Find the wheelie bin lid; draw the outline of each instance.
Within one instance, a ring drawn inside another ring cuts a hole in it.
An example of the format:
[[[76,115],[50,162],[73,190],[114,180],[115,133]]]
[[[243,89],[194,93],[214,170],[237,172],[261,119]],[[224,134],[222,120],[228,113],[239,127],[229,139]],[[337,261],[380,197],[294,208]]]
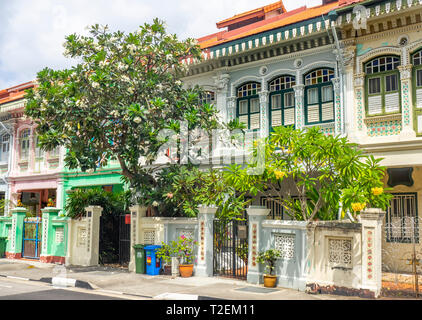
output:
[[[132,246],[134,247],[132,248],[137,249],[142,249],[146,246],[142,244],[136,244]]]
[[[161,245],[148,245],[143,248],[146,250],[151,250],[158,249],[162,247]]]

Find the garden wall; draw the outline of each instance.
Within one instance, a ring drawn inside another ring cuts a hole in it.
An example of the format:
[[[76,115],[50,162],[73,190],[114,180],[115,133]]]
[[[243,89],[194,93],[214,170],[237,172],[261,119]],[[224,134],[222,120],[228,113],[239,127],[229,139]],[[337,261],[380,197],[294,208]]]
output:
[[[269,208],[254,206],[247,208],[249,218],[249,252],[247,281],[256,284],[263,283],[264,266],[257,263],[258,253],[270,249],[279,249],[282,257],[276,263],[277,286],[295,289],[312,293],[326,293],[346,295],[357,295],[363,297],[378,297],[380,293],[382,273],[381,268],[382,220],[385,214],[378,209],[369,209],[360,215],[360,223],[336,221],[301,222],[297,221],[265,220],[269,212]]]

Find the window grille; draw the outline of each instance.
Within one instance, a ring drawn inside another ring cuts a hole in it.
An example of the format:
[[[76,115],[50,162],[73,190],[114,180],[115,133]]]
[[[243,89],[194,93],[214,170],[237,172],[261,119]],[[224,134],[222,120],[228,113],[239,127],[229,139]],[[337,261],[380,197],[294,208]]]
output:
[[[271,210],[268,216],[267,215],[267,219],[278,220],[292,220],[292,219],[287,213],[283,205],[276,201],[271,198],[267,197],[261,197],[260,201],[260,205],[266,207]]]
[[[390,205],[387,209],[385,228],[386,234],[386,242],[414,243],[412,242],[419,243],[418,213],[417,210],[417,193],[401,193],[399,194],[393,194],[393,197],[390,201]]]

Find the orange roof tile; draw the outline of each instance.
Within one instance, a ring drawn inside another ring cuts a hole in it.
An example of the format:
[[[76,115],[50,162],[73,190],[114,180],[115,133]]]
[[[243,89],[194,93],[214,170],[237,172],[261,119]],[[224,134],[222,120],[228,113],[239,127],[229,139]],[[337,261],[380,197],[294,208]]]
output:
[[[258,8],[239,14],[233,16],[233,17],[217,22],[217,28],[223,28],[229,25],[233,24],[237,22],[246,20],[255,17],[260,17],[265,15],[265,13],[275,10],[280,9],[283,11],[281,12],[286,12],[286,10],[282,1],[277,1],[279,2],[274,3]]]
[[[30,82],[24,83],[16,86],[1,90],[0,93],[0,104],[2,104],[15,101],[23,98],[25,94],[25,90],[31,88],[35,86],[35,85],[32,81]]]
[[[321,5],[309,8],[305,6],[285,13],[275,17],[253,23],[249,25],[240,28],[211,35],[198,39],[199,44],[202,49],[208,48],[228,42],[270,30],[307,20],[318,17],[331,11],[339,6],[339,2],[336,1],[325,5]]]

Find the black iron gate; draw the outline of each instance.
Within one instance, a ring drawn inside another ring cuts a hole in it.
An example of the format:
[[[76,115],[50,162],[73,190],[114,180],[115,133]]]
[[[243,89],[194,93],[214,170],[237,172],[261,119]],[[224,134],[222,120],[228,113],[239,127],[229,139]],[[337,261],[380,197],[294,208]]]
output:
[[[28,217],[30,218],[25,218],[23,226],[23,240],[22,253],[22,257],[27,258],[34,259],[38,259],[40,258],[42,234],[42,227],[41,229],[42,223],[40,217]]]
[[[126,265],[129,263],[130,259],[130,215],[120,215],[119,226],[119,263],[122,265]]]
[[[119,264],[123,266],[127,266],[129,262],[130,258],[130,220],[127,220],[125,214],[108,214],[110,215],[103,214],[100,218],[99,256],[99,260],[100,264]]]
[[[118,250],[119,246],[119,215],[107,214],[103,214],[100,218],[100,224],[99,247],[99,264],[105,264],[118,263],[119,259],[119,254]]]
[[[221,220],[215,219],[213,225],[213,265],[214,275],[219,276],[228,277],[245,280],[247,276],[248,254],[248,225],[246,220]]]

